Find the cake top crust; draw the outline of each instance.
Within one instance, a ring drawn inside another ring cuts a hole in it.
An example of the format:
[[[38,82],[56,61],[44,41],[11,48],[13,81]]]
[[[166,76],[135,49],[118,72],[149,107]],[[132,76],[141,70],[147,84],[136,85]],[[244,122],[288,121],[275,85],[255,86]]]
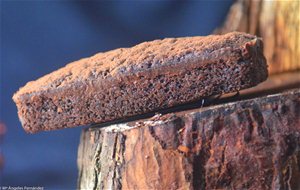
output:
[[[173,65],[185,63],[190,58],[198,58],[203,60],[212,58],[212,54],[217,51],[220,52],[226,49],[237,49],[254,40],[258,37],[249,34],[238,32],[232,32],[224,35],[216,35],[189,37],[173,38],[168,38],[146,42],[144,42],[130,48],[121,48],[105,52],[98,53],[90,57],[81,59],[77,61],[72,62],[61,68],[34,81],[29,82],[17,92],[13,96],[14,101],[17,102],[20,96],[37,92],[60,88],[75,83],[76,81],[95,80],[101,80],[116,76],[121,74],[125,75],[129,75],[139,71],[145,71],[168,65]]]

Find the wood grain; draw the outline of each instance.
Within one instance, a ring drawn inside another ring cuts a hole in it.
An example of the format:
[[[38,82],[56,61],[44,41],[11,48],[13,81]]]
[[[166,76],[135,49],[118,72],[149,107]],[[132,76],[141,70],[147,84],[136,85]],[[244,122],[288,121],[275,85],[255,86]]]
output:
[[[267,59],[270,74],[298,70],[300,69],[300,1],[296,0],[280,0],[276,1],[264,0],[237,0],[232,6],[222,27],[219,28],[214,32],[219,33],[225,33],[233,31],[241,31],[257,35],[263,38],[264,44],[264,53]]]
[[[300,165],[300,89],[296,89],[285,92],[249,100],[230,103],[180,112],[173,114],[157,115],[149,119],[101,127],[96,126],[86,129],[82,133],[78,155],[78,165],[79,169],[78,188],[83,189],[231,189],[299,189]]]

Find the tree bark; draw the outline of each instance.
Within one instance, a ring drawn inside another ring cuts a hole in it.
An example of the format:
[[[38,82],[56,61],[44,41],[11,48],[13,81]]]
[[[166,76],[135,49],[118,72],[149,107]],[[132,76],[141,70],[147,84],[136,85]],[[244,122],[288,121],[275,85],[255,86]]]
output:
[[[83,130],[78,153],[78,165],[79,169],[78,188],[83,189],[300,189],[300,88],[282,93],[259,98],[186,111],[163,115],[157,115],[152,118],[131,122],[101,127],[96,126]]]
[[[237,0],[232,6],[222,27],[216,30],[216,33],[226,33],[232,31],[239,31],[254,34],[262,37],[264,41],[264,53],[267,59],[269,66],[269,71],[271,74],[300,69],[300,1],[296,0],[280,0],[276,1],[264,0]]]

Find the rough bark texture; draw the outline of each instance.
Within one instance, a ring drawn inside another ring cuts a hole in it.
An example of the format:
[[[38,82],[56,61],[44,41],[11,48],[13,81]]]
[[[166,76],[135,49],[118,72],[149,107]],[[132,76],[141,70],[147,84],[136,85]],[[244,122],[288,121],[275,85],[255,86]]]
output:
[[[158,115],[150,119],[102,127],[92,127],[83,131],[79,148],[78,161],[79,172],[78,187],[82,189],[300,189],[300,89],[290,91],[254,99],[180,112],[174,114]]]
[[[216,33],[226,33],[232,31],[241,31],[257,35],[262,37],[264,41],[264,51],[269,67],[270,74],[300,69],[300,61],[299,63],[300,55],[300,0],[280,0],[276,1],[264,0],[237,0],[232,6],[222,27],[217,29]]]

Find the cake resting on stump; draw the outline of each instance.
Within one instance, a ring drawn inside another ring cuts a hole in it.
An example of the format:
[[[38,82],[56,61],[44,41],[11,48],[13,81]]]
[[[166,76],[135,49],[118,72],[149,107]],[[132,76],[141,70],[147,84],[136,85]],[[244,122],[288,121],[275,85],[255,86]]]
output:
[[[267,96],[258,96],[266,87],[272,89],[274,82],[276,87],[282,85],[275,79],[270,80],[259,88],[259,92],[248,88],[253,87],[266,80],[268,76],[266,60],[264,56],[262,39],[246,33],[233,32],[227,34],[202,37],[171,38],[142,43],[130,48],[123,48],[102,53],[71,63],[64,67],[35,81],[28,83],[13,96],[18,109],[18,114],[25,131],[31,133],[87,125],[93,125],[82,132],[78,155],[78,165],[79,169],[78,188],[83,189],[300,189],[300,89],[296,89]],[[213,99],[222,94],[238,92],[243,89],[248,89],[247,94],[255,93],[257,98],[250,99],[244,95],[218,99]],[[298,85],[293,81],[285,83],[290,85]],[[199,100],[205,100],[203,104],[199,107]],[[150,118],[156,112],[162,113]]]

